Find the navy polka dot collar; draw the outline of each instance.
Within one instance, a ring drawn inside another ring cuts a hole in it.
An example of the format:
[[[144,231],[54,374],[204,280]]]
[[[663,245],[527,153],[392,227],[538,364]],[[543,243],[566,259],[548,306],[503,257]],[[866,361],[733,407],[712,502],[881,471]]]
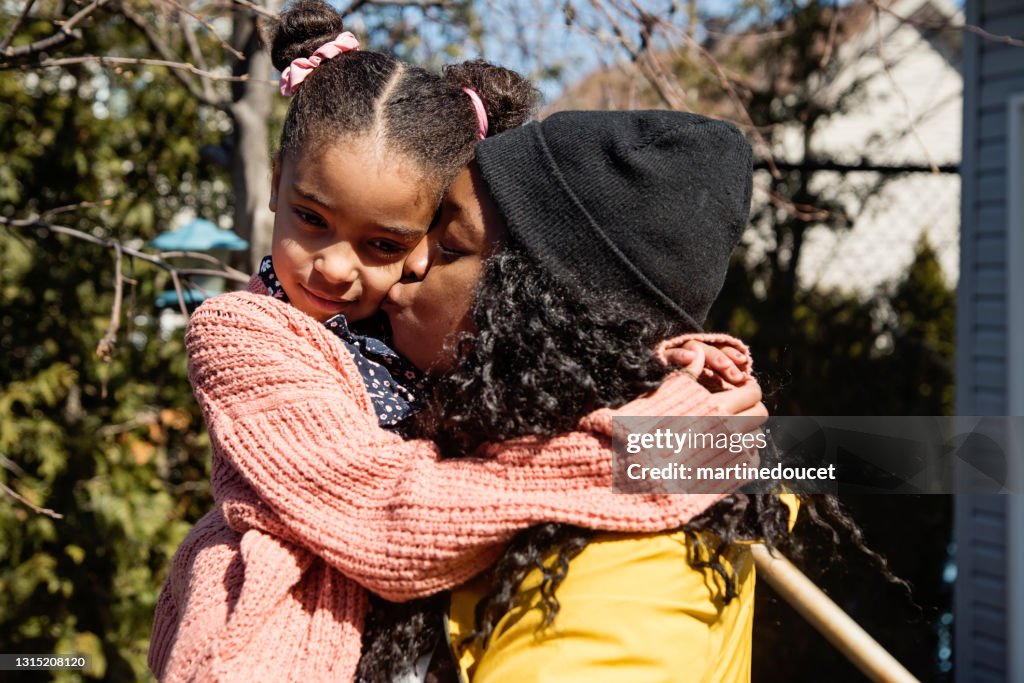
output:
[[[337,336],[351,353],[369,394],[382,427],[402,431],[402,422],[411,414],[420,409],[419,399],[426,395],[425,377],[411,364],[380,339],[352,332],[344,316],[340,314],[325,321],[324,325]],[[288,298],[275,273],[270,256],[266,256],[261,262],[259,274],[270,295],[288,303]]]

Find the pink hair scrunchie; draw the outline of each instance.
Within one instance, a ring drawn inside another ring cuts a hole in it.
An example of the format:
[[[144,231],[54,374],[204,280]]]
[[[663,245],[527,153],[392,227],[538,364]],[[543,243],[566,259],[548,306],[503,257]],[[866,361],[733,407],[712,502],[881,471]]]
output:
[[[477,120],[478,126],[478,138],[482,140],[487,137],[489,126],[488,120],[485,108],[481,98],[473,89],[464,86],[463,90],[470,98],[473,105]]]
[[[324,60],[331,59],[342,53],[359,49],[359,42],[351,32],[346,31],[340,34],[334,39],[319,47],[309,58],[301,57],[294,59],[289,66],[282,71],[280,79],[280,93],[285,96],[291,96],[312,71]]]

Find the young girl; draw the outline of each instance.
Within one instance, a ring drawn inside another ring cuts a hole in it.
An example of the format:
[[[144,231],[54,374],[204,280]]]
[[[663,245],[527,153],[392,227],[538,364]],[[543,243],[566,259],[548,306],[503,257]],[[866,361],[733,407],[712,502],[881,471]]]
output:
[[[468,161],[476,138],[524,122],[533,99],[532,90],[512,74],[478,62],[452,69],[442,79],[379,54],[357,51],[333,10],[321,3],[304,2],[285,14],[271,41],[275,63],[283,72],[283,89],[293,93],[275,172],[272,207],[276,212],[273,254],[247,292],[218,298],[196,311],[188,335],[191,378],[214,442],[213,483],[216,508],[199,522],[179,551],[158,605],[149,663],[161,680],[350,679],[358,656],[367,595],[350,578],[392,599],[424,595],[463,582],[489,565],[515,530],[546,520],[586,524],[609,530],[654,530],[679,526],[722,496],[618,497],[610,491],[609,412],[589,422],[588,429],[545,442],[521,441],[487,451],[488,460],[441,462],[431,442],[402,440],[378,426],[399,427],[415,402],[419,376],[378,338],[355,333],[348,323],[366,322],[401,271],[403,257],[426,231],[448,180]],[[733,414],[759,402],[757,385],[713,396],[686,376],[676,374],[661,391],[623,407],[626,414]],[[735,356],[744,363],[745,348],[733,342]]]

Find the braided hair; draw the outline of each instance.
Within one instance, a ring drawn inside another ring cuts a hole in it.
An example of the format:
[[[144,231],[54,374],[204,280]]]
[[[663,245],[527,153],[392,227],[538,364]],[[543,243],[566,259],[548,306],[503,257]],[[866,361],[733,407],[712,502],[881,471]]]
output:
[[[462,88],[472,88],[480,97],[488,114],[489,136],[526,122],[539,101],[539,91],[513,71],[477,59],[446,67],[440,75],[403,62],[387,54],[366,50],[353,50],[324,61],[298,87],[291,100],[281,134],[280,151],[283,156],[351,136],[371,136],[417,165],[424,183],[433,183],[438,199],[451,178],[470,161],[479,133],[473,102]],[[322,0],[297,0],[275,20],[264,26],[263,41],[269,47],[274,67],[283,71],[296,58],[309,56],[345,29],[340,13]]]

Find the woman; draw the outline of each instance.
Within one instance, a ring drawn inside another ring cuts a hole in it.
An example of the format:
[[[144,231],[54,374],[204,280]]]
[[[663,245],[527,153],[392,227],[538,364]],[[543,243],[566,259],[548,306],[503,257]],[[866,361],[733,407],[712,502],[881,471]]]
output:
[[[745,224],[750,195],[750,148],[733,126],[697,116],[664,112],[566,112],[480,143],[475,162],[456,179],[446,198],[440,223],[407,261],[405,282],[392,288],[384,305],[392,322],[395,347],[436,375],[432,410],[418,422],[422,433],[443,434],[448,449],[470,453],[483,439],[556,434],[582,413],[601,405],[617,405],[667,370],[652,359],[651,345],[668,335],[698,328],[720,287],[729,255]],[[513,681],[728,681],[749,680],[754,573],[748,543],[753,540],[800,550],[800,542],[790,536],[798,502],[793,495],[748,496],[735,493],[673,531],[656,534],[597,534],[585,528],[547,523],[521,533],[487,575],[453,592],[445,626],[461,677],[482,683]],[[429,615],[399,613],[389,620],[382,611],[360,668],[367,680],[385,680],[406,654],[394,644],[431,643]],[[801,498],[811,520],[837,536],[831,524],[844,528],[889,581],[909,587],[888,570],[885,560],[862,544],[860,531],[831,495]],[[440,316],[436,301],[444,292],[447,310],[464,311],[462,316]]]
[[[720,288],[732,249],[746,224],[751,184],[750,146],[733,126],[698,116],[665,112],[566,112],[479,143],[475,163],[458,176],[444,200],[440,222],[407,262],[407,281],[392,288],[383,307],[391,320],[395,349],[435,376],[433,407],[418,423],[422,433],[442,436],[445,452],[470,453],[486,440],[559,434],[593,409],[617,405],[661,381],[667,371],[652,351],[658,340],[698,329]],[[740,530],[755,531],[771,543],[786,535],[790,514],[785,501],[736,498],[705,519],[712,533],[700,533],[700,523],[662,534],[616,536],[547,523],[520,534],[489,576],[453,593],[448,627],[463,676],[476,681],[749,680],[754,572],[749,552],[731,542]],[[428,617],[403,615],[378,620],[360,671],[366,680],[386,680],[395,674],[394,662],[431,638]],[[739,526],[746,505],[758,523]]]

